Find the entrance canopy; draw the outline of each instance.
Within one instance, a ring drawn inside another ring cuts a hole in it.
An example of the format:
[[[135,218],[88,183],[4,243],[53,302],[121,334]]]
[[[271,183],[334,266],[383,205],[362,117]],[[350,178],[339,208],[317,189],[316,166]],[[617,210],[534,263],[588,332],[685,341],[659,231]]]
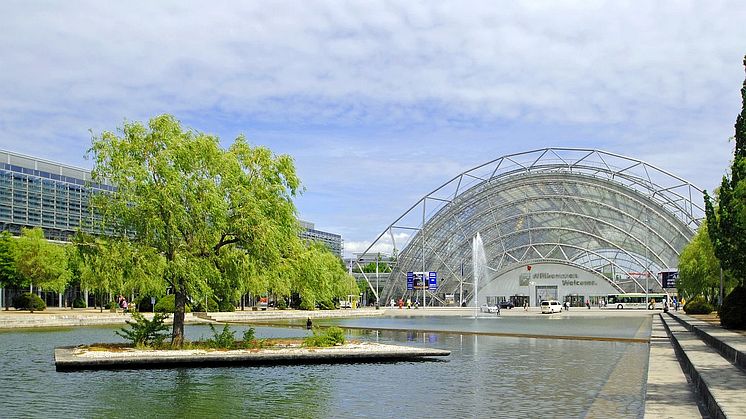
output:
[[[445,295],[464,293],[465,301],[473,296],[472,241],[478,231],[483,239],[490,280],[479,279],[479,289],[485,287],[505,273],[533,263],[558,263],[575,267],[604,278],[613,288],[622,292],[643,292],[647,288],[661,289],[655,274],[663,269],[677,267],[680,251],[691,239],[704,216],[702,191],[685,180],[640,160],[598,150],[567,148],[545,148],[500,157],[459,174],[423,197],[386,228],[361,257],[375,257],[382,247],[389,246],[395,262],[389,279],[380,290],[380,302],[413,293],[407,289],[407,272],[437,272],[437,288],[427,291],[428,304],[445,304]]]

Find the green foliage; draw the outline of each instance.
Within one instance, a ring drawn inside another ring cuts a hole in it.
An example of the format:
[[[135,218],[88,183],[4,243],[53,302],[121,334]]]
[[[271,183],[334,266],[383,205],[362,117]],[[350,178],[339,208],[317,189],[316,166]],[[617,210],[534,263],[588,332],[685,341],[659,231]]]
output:
[[[207,301],[207,308],[205,307],[205,303],[204,299],[200,299],[197,303],[195,307],[194,311],[201,312],[216,312],[220,311],[218,303],[216,299],[210,296]]]
[[[287,308],[287,303],[285,299],[286,298],[280,297],[281,298],[277,299],[276,306],[277,309],[282,310],[286,310]]]
[[[22,279],[17,272],[15,260],[15,239],[12,238],[9,232],[3,231],[0,235],[0,286],[16,286],[21,285]]]
[[[300,309],[313,310],[318,306],[323,308],[334,309],[334,300],[339,298],[346,299],[348,295],[358,295],[358,289],[354,278],[348,274],[339,262],[339,257],[333,254],[323,245],[312,242],[296,254],[293,264],[292,288],[296,290],[301,300]]]
[[[221,312],[234,312],[235,310],[235,306],[232,301],[226,299],[222,300],[218,303],[218,310]]]
[[[149,320],[141,314],[137,312],[133,312],[132,317],[135,321],[126,320],[126,322],[130,329],[123,328],[119,331],[115,331],[116,334],[128,340],[136,347],[159,347],[168,336],[167,332],[169,328],[164,322],[169,316],[167,314],[159,313],[155,313],[152,320]]]
[[[685,246],[679,259],[679,280],[677,284],[677,290],[688,299],[698,295],[703,295],[707,301],[712,302],[716,301],[720,282],[720,262],[715,256],[714,248],[708,234],[708,226],[703,223],[690,243]],[[726,291],[731,288],[734,281],[729,280],[730,276],[726,274],[726,282],[725,287]]]
[[[255,340],[255,330],[253,327],[249,327],[248,329],[244,331],[243,336],[243,341],[245,344],[251,342]]]
[[[235,332],[230,330],[229,325],[225,324],[221,332],[218,332],[212,324],[208,324],[213,334],[213,337],[207,341],[209,347],[217,349],[233,349],[236,343],[235,338]]]
[[[73,308],[86,308],[87,306],[86,302],[82,297],[78,296],[78,297],[74,299],[73,304],[72,303]]]
[[[724,176],[718,192],[717,208],[714,207],[709,196],[705,191],[705,209],[709,234],[714,246],[715,253],[722,263],[724,269],[732,272],[741,285],[746,277],[746,79],[741,90],[742,100],[742,109],[736,120],[735,129],[735,148],[730,177]],[[746,57],[743,64],[746,66]]]
[[[702,296],[697,296],[689,301],[683,306],[684,311],[688,314],[707,314],[711,313],[714,309],[712,305],[708,303],[706,299]]]
[[[64,290],[72,275],[67,267],[67,255],[62,245],[54,244],[45,240],[43,230],[38,227],[31,229],[22,229],[21,236],[17,239],[14,248],[15,270],[33,285],[43,289],[50,289],[60,293]]]
[[[304,345],[308,347],[325,347],[341,345],[345,344],[345,338],[343,330],[335,325],[322,331],[318,328],[314,327],[312,331],[312,335],[305,338],[304,341]]]
[[[158,299],[154,307],[154,311],[160,313],[175,313],[175,294],[169,294]],[[185,310],[187,313],[191,312],[191,308],[187,305]]]
[[[20,310],[41,311],[46,310],[46,305],[44,301],[37,295],[32,293],[27,292],[16,296],[13,300],[13,305],[16,309]]]
[[[746,301],[746,287],[742,285],[739,285],[726,297],[718,313],[723,327],[731,329],[746,329],[746,304],[743,303]]]
[[[119,308],[119,305],[114,301],[110,301],[106,304],[106,308],[110,310],[115,310]]]
[[[183,344],[183,318],[187,297],[210,295],[212,290],[233,290],[240,293],[272,288],[271,279],[280,277],[276,274],[287,249],[299,240],[296,234],[298,227],[292,198],[301,190],[292,159],[287,155],[274,156],[268,148],[250,146],[243,137],[238,137],[227,150],[223,150],[217,137],[184,128],[173,116],[163,115],[151,119],[147,126],[138,122],[127,122],[118,133],[106,131],[94,138],[90,154],[95,164],[92,174],[94,181],[106,180],[118,186],[115,193],[98,195],[93,202],[122,238],[128,232],[133,235],[136,245],[164,258],[161,290],[169,285],[176,295],[173,336],[173,344]]]

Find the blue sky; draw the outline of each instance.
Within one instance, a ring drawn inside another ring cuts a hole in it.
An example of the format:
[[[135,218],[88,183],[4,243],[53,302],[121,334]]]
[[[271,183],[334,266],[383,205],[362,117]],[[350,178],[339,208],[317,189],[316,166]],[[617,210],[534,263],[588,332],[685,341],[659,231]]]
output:
[[[594,1],[469,2],[361,2],[321,1],[236,2],[144,1],[114,2],[82,1],[50,2],[3,1],[0,5],[0,147],[90,169],[84,155],[93,133],[116,129],[125,119],[144,121],[157,114],[172,113],[188,127],[219,135],[225,145],[242,132],[253,142],[293,156],[307,191],[296,202],[301,217],[344,237],[347,251],[360,251],[416,200],[460,172],[506,154],[550,146],[597,148],[645,160],[709,190],[718,185],[732,154],[733,124],[741,106],[739,90],[745,76],[742,61],[746,48],[746,3],[739,1],[598,2]]]

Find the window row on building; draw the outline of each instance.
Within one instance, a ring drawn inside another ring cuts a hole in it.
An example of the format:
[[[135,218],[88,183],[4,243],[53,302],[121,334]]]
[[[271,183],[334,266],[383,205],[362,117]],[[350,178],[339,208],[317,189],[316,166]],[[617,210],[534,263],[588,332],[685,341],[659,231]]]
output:
[[[86,170],[10,152],[0,150],[0,231],[5,230],[17,235],[25,227],[41,227],[48,239],[67,241],[78,229],[95,234],[101,234],[101,217],[95,213],[89,205],[92,194],[115,190],[113,186],[104,184],[92,184],[90,172]],[[341,236],[333,233],[316,230],[313,223],[299,221],[302,227],[301,238],[321,242],[337,255],[342,256],[343,244]]]

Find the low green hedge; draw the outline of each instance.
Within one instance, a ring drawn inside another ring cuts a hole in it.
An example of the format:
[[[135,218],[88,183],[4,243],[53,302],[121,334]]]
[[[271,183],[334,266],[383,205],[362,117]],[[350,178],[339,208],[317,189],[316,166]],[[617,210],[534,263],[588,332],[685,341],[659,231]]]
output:
[[[35,294],[26,292],[17,296],[13,299],[13,305],[16,309],[20,310],[41,311],[46,310],[46,304],[40,297]]]
[[[158,313],[175,313],[175,294],[170,294],[160,298],[155,304],[154,311]],[[191,307],[187,303],[184,311],[188,313],[191,312]]]
[[[709,314],[714,310],[713,306],[706,301],[704,297],[698,296],[686,303],[683,309],[688,314]]]
[[[726,296],[720,309],[718,312],[722,326],[729,329],[746,329],[746,306],[744,302],[746,298],[746,287],[739,285],[732,292]]]
[[[81,297],[77,297],[73,302],[72,304],[73,308],[86,308],[87,306],[85,300]]]

